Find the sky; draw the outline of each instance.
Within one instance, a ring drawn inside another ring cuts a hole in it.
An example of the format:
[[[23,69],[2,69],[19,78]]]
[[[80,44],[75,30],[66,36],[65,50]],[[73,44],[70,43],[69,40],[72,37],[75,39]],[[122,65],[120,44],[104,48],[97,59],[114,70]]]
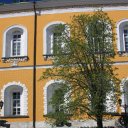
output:
[[[30,2],[31,1],[35,1],[33,0],[0,0],[0,3],[6,3],[7,4],[15,2],[14,1],[18,2],[23,1]],[[34,0],[37,1],[39,0]]]

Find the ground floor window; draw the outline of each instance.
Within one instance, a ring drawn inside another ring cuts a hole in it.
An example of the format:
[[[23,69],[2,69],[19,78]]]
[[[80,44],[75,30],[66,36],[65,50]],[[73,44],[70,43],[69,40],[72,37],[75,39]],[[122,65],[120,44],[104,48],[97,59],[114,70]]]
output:
[[[13,115],[20,115],[21,111],[21,102],[20,104],[21,100],[21,96],[20,92],[13,92],[12,96],[13,100],[12,98],[13,102],[13,107],[12,105],[13,109]]]
[[[2,109],[1,115],[4,116],[27,116],[28,114],[28,91],[25,85],[20,83],[21,82],[9,82],[8,84],[4,85],[2,90],[0,91],[2,92],[1,99],[4,103],[4,105]]]

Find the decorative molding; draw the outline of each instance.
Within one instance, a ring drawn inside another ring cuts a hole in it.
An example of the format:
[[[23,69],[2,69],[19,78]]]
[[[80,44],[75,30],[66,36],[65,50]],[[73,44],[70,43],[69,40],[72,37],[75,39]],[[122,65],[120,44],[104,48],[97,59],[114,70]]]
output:
[[[75,8],[71,7],[73,8],[67,8],[55,9],[45,10],[41,10],[40,13],[41,15],[52,14],[57,14],[66,13],[81,12],[93,12],[94,10],[101,9],[101,7],[76,7],[78,8],[74,7]],[[34,14],[34,12],[32,11],[28,11],[26,12],[12,13],[0,14],[0,18],[4,18],[15,17],[20,17],[29,16],[33,16]],[[108,6],[110,7],[102,7],[102,10],[105,11],[117,11],[124,10],[128,10],[128,6],[115,6],[117,7],[113,6]]]
[[[28,56],[17,56],[15,57],[2,57],[2,62],[5,63],[12,63],[12,66],[17,66],[19,62],[24,62],[28,61]]]
[[[10,119],[15,118],[29,118],[29,116],[27,115],[19,115],[17,116],[0,116],[0,119],[4,119],[2,118],[7,119],[12,118]]]
[[[14,70],[12,71],[17,70],[32,70],[33,68],[33,66],[31,65],[25,65],[27,66],[23,66],[11,67],[0,67],[0,71],[11,71]],[[36,69],[42,69],[51,68],[54,66],[52,64],[48,64],[46,65],[36,65]],[[114,62],[113,65],[128,65],[128,61],[116,61],[118,62]]]
[[[48,86],[49,86],[55,83],[59,83],[63,81],[64,80],[51,80],[47,82],[44,87],[44,115],[45,115],[49,114],[47,113],[48,111],[47,107],[48,108],[47,94],[47,90]]]
[[[34,12],[30,12],[32,11],[28,12],[24,12],[14,13],[10,13],[0,14],[0,18],[8,18],[15,17],[19,17],[32,16],[34,15]]]
[[[2,58],[6,58],[13,57],[11,54],[11,46],[9,49],[10,49],[10,53],[9,54],[11,55],[7,56],[6,53],[8,49],[7,46],[6,48],[7,38],[9,41],[12,39],[9,39],[13,37],[10,37],[10,33],[14,31],[15,30],[21,29],[19,30],[22,31],[23,34],[21,40],[22,40],[21,49],[21,56],[27,56],[28,44],[28,33],[26,27],[22,26],[23,25],[19,25],[15,24],[17,25],[10,26],[6,29],[5,30],[3,33],[4,33],[3,36],[3,49]],[[8,42],[10,43],[12,42]]]
[[[118,51],[118,55],[121,57],[126,56],[128,56],[128,52],[126,51]]]
[[[54,55],[52,54],[44,54],[43,56],[45,61],[49,59],[52,60],[53,60]]]
[[[22,107],[23,112],[22,115],[27,115],[28,113],[28,90],[25,85],[26,84],[22,84],[21,82],[12,81],[14,82],[10,82],[4,85],[2,90],[1,91],[1,99],[4,103],[4,99],[5,95],[4,95],[6,88],[7,88],[14,85],[19,86],[23,88],[23,96],[22,100],[25,100],[23,101],[24,105],[22,106],[23,108]],[[2,116],[4,116],[4,106],[1,113]]]

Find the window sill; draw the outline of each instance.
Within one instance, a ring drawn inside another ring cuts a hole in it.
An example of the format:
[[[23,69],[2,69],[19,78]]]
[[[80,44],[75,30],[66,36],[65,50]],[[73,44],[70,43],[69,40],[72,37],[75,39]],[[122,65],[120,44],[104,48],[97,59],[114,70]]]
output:
[[[11,118],[29,118],[29,116],[23,115],[14,116],[10,115],[11,116],[0,116],[0,119],[4,119]]]
[[[2,62],[5,63],[12,63],[12,66],[17,66],[19,62],[23,62],[28,61],[29,57],[28,59],[28,56],[17,56],[15,57],[2,57]]]
[[[128,51],[119,51],[117,52],[120,57],[123,56],[128,56]]]
[[[44,60],[53,59],[54,55],[52,54],[45,54],[43,55],[44,59]]]
[[[28,56],[18,56],[14,57],[2,57],[2,61],[5,63],[11,62],[16,60],[21,61],[27,61],[28,60]]]

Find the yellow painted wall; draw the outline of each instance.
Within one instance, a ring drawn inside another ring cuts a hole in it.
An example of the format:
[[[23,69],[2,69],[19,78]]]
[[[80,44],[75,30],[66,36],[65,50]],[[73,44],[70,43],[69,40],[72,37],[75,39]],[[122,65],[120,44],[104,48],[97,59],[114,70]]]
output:
[[[2,87],[10,82],[15,82],[13,81],[18,82],[20,82],[26,86],[28,90],[28,114],[30,118],[26,118],[25,120],[28,121],[32,120],[32,88],[33,84],[32,77],[33,79],[32,74],[32,70],[12,70],[7,71],[0,71],[0,90],[4,88]],[[11,121],[16,121],[17,119],[16,118],[12,119],[9,118],[8,120]],[[25,119],[20,118],[22,119],[18,119],[18,120],[22,121]]]
[[[15,81],[18,82],[20,81],[21,83],[25,84],[28,89],[28,114],[29,118],[16,118],[12,119],[10,118],[5,120],[12,121],[32,121],[32,100],[33,96],[32,94],[33,78],[32,73],[33,73],[32,69],[17,70],[13,69],[15,70],[10,70],[0,71],[0,89],[2,89],[5,84]],[[6,18],[0,19],[0,57],[2,57],[3,39],[3,34],[5,30],[9,27],[13,25],[21,25],[27,28],[28,32],[28,54],[29,60],[26,62],[19,62],[18,66],[32,66],[33,62],[33,41],[34,35],[33,26],[34,24],[33,19],[34,21],[34,16],[21,16],[23,17],[18,17]],[[43,56],[43,30],[46,25],[51,22],[58,21],[62,21],[66,23],[71,21],[71,17],[74,15],[84,14],[88,14],[88,12],[84,12],[82,13],[73,13],[55,14],[39,15],[37,20],[37,65],[45,65],[52,64],[51,60],[44,60]],[[44,102],[43,91],[44,85],[45,85],[47,81],[45,80],[39,81],[39,79],[42,73],[45,69],[37,69],[36,94],[37,94],[36,101],[37,108],[36,109],[36,114],[37,112],[36,119],[38,121],[43,121],[45,118],[43,116],[44,107],[43,102]],[[109,16],[115,23],[115,24],[124,19],[128,19],[128,11],[109,11],[107,12]],[[128,77],[128,65],[116,65],[117,69],[118,68],[117,72],[119,75],[119,77],[120,79]],[[117,55],[114,60],[115,61],[128,61],[128,57],[119,57],[119,55]],[[0,62],[0,67],[10,67],[11,64],[9,63],[3,63],[1,59]]]
[[[9,27],[13,25],[22,25],[27,28],[28,32],[28,54],[29,60],[27,62],[23,62],[19,63],[19,66],[30,65],[32,65],[33,59],[33,42],[34,34],[33,29],[34,21],[33,23],[34,17],[32,16],[27,16],[23,17],[23,16],[21,17],[16,17],[0,19],[0,44],[1,50],[0,55],[2,58],[3,38],[3,34],[5,30]],[[48,61],[44,61],[43,54],[43,30],[46,25],[51,22],[60,21],[62,21],[66,23],[70,23],[71,19],[72,16],[75,15],[83,14],[87,14],[90,12],[86,13],[88,12],[84,13],[73,13],[55,14],[50,14],[38,16],[37,35],[37,64],[39,65],[51,63]],[[115,24],[124,19],[127,19],[128,17],[128,11],[109,11],[107,12],[109,16],[112,20],[113,20]],[[126,61],[127,59],[127,57],[119,57],[117,54],[116,59],[116,61]],[[0,62],[0,67],[10,67],[10,64],[6,63],[6,64],[1,61]]]

